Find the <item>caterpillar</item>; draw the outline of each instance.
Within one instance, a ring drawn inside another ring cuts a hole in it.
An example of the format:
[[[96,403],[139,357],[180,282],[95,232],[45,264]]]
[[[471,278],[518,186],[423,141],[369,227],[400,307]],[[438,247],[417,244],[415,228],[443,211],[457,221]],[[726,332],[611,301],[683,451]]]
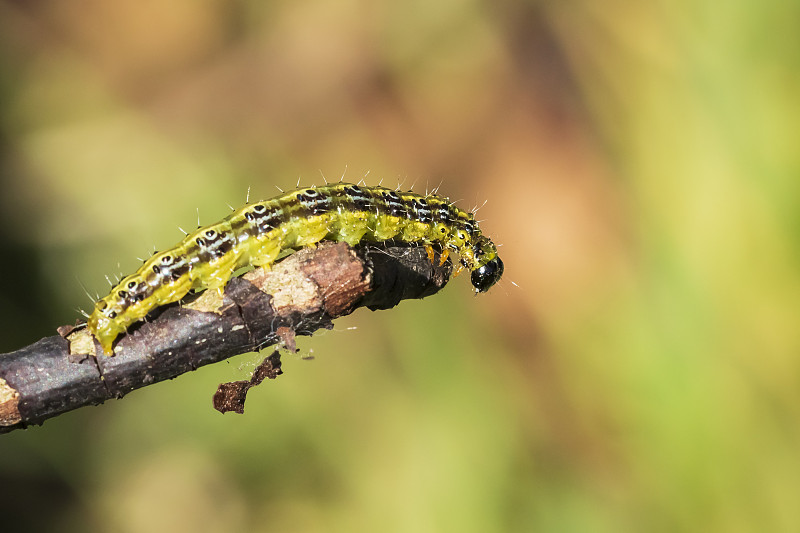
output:
[[[460,255],[461,265],[471,270],[471,282],[477,292],[485,292],[501,278],[504,268],[494,243],[482,233],[472,213],[456,208],[446,197],[403,192],[387,188],[337,183],[323,186],[297,189],[268,200],[247,204],[217,223],[199,228],[169,250],[155,253],[134,273],[122,279],[107,296],[97,301],[86,325],[108,356],[113,354],[113,342],[132,324],[142,319],[154,308],[180,300],[192,289],[222,289],[236,269],[250,265],[258,267],[270,265],[284,252],[312,245],[322,240],[342,241],[354,246],[362,242],[379,242],[395,239],[410,243],[437,244]]]

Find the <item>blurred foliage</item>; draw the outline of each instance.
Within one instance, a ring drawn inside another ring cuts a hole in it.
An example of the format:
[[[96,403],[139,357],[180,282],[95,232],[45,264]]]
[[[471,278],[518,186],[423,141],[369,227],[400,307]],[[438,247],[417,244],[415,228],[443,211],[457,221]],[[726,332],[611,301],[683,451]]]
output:
[[[176,226],[212,222],[246,197],[271,197],[279,187],[344,177],[440,189],[466,207],[480,204],[484,230],[502,244],[507,280],[487,295],[473,298],[463,278],[439,296],[380,313],[357,312],[330,331],[300,342],[303,357],[285,356],[286,375],[251,392],[245,416],[221,416],[210,408],[216,383],[245,377],[259,359],[250,354],[132,394],[129,398],[65,415],[37,428],[0,437],[3,530],[114,531],[431,531],[797,531],[800,527],[800,329],[797,325],[800,299],[800,150],[800,4],[754,2],[513,1],[371,2],[73,1],[4,2],[0,4],[0,243],[3,247],[0,350],[11,351],[46,335],[90,306],[81,285],[93,293],[105,291],[104,275],[131,271],[140,257],[180,239]]]

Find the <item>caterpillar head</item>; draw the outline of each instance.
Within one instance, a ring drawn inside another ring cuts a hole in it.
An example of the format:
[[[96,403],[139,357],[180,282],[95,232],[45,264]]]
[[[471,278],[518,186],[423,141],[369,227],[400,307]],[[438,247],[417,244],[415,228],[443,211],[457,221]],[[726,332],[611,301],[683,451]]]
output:
[[[474,257],[474,264],[471,276],[471,281],[477,292],[486,292],[495,284],[499,281],[502,276],[504,270],[504,266],[502,261],[497,254],[497,248],[491,240],[482,236],[471,249]]]
[[[501,277],[504,270],[504,266],[502,260],[497,256],[480,267],[472,271],[471,281],[477,292],[487,292]]]

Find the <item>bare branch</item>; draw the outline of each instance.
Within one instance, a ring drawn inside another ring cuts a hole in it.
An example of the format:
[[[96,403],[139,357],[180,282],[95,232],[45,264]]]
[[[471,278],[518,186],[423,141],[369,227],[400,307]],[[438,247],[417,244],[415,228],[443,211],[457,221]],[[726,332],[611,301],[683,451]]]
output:
[[[134,326],[116,342],[114,357],[104,357],[99,346],[84,328],[59,327],[60,335],[45,338],[17,351],[0,355],[0,433],[26,427],[85,405],[96,405],[112,398],[120,398],[138,388],[172,378],[201,366],[280,342],[287,330],[300,335],[310,335],[319,328],[333,328],[332,320],[363,306],[375,310],[392,308],[404,299],[422,298],[437,292],[447,283],[452,270],[450,261],[438,267],[439,260],[431,263],[423,246],[378,245],[354,249],[343,243],[325,243],[314,249],[303,249],[268,270],[256,269],[242,277],[232,279],[221,297],[216,290],[205,291],[191,302],[159,308],[147,321]],[[94,351],[98,356],[85,354]]]

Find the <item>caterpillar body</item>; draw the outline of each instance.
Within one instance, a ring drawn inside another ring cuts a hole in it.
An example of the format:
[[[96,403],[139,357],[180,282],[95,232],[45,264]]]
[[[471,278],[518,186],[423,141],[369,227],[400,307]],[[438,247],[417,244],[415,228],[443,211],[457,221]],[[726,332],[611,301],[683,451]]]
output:
[[[379,242],[392,239],[428,245],[437,244],[460,255],[462,265],[471,270],[471,281],[477,292],[485,292],[501,278],[504,268],[494,243],[482,233],[472,213],[456,208],[446,197],[403,192],[381,187],[362,186],[346,183],[338,183],[298,189],[268,200],[247,204],[217,223],[196,229],[171,249],[154,254],[134,273],[122,279],[107,296],[97,301],[86,325],[108,355],[113,355],[113,342],[132,324],[142,319],[154,308],[180,300],[192,289],[222,289],[236,269],[249,265],[268,266],[285,251],[298,249],[325,240],[342,241],[354,246],[362,242]]]

